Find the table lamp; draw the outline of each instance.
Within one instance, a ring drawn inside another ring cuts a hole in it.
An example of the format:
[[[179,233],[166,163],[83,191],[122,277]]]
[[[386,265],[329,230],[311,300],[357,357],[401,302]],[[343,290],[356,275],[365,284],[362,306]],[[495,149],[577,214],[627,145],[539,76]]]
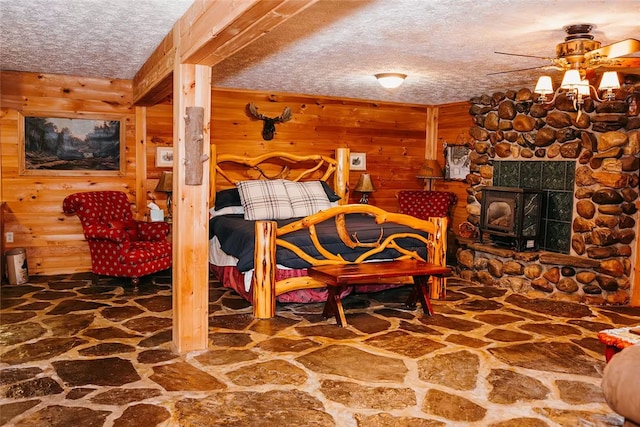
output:
[[[433,159],[428,159],[424,161],[423,165],[419,171],[417,177],[425,180],[425,191],[432,191],[432,179],[443,179],[443,172],[437,160]]]
[[[361,204],[368,204],[368,198],[369,194],[375,191],[370,175],[365,173],[361,175],[354,191],[362,193],[361,198],[359,202]]]
[[[173,172],[163,171],[159,181],[154,191],[159,192],[163,192],[167,193],[167,215],[165,220],[168,224],[172,222],[172,205],[171,201],[172,193],[172,180]]]

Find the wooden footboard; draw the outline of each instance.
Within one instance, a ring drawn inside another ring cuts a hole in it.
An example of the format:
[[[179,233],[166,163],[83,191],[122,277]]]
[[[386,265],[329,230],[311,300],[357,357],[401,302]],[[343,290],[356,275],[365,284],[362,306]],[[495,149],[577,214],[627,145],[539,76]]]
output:
[[[446,266],[446,238],[447,218],[431,218],[426,221],[407,215],[387,212],[374,206],[358,204],[335,207],[278,228],[276,221],[256,221],[256,232],[253,286],[253,309],[255,318],[269,318],[275,315],[276,296],[293,290],[323,287],[327,285],[308,276],[287,279],[276,282],[276,247],[281,246],[294,252],[313,266],[337,264],[360,263],[366,262],[385,249],[392,248],[401,253],[397,259],[415,259],[429,262],[439,266]],[[417,231],[392,234],[375,243],[362,243],[346,229],[344,215],[353,213],[372,215],[378,225],[389,222],[408,226]],[[365,252],[352,262],[345,260],[340,254],[336,254],[323,247],[317,238],[315,224],[334,218],[341,238],[345,244],[351,247],[368,248]],[[317,259],[282,239],[284,235],[299,230],[308,230],[315,247],[324,258]],[[428,259],[423,259],[417,252],[406,250],[397,244],[397,239],[414,238],[423,242],[426,246]],[[440,280],[431,284],[431,296],[438,299],[443,293],[444,282]],[[417,232],[428,232],[428,239]]]

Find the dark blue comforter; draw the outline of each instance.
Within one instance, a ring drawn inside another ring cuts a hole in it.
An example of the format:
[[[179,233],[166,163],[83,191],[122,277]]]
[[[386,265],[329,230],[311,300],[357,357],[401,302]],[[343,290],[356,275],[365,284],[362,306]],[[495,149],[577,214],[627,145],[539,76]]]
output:
[[[223,215],[214,217],[210,220],[209,237],[217,236],[223,250],[228,254],[238,258],[238,269],[243,272],[254,268],[254,251],[255,221],[244,220],[243,215]],[[418,233],[428,238],[428,233],[417,232],[409,227],[393,223],[377,224],[372,216],[360,214],[346,214],[346,227],[352,237],[355,233],[359,241],[363,243],[377,242],[383,229],[382,241],[391,234],[406,232]],[[371,249],[370,247],[352,249],[344,245],[337,233],[334,218],[316,224],[316,230],[320,241],[326,249],[335,254],[341,254],[347,261],[353,261],[361,254]],[[294,232],[284,236],[283,240],[290,242],[304,250],[315,258],[322,258],[313,245],[307,229]],[[278,246],[276,254],[277,263],[290,268],[306,268],[311,265],[289,250]],[[426,250],[425,243],[415,238],[404,238],[396,241],[402,247],[416,252],[426,260]],[[399,257],[400,253],[394,249],[387,249],[376,255],[370,259],[387,259]],[[294,218],[286,220],[277,220],[278,227],[295,221],[301,218]]]

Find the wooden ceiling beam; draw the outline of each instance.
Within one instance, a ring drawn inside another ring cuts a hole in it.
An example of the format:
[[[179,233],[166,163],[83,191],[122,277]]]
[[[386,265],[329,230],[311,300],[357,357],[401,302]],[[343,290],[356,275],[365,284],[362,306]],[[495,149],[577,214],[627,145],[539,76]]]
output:
[[[179,20],[141,68],[133,79],[133,105],[144,106],[154,105],[172,95],[172,75],[176,51],[181,63],[213,66],[227,58],[296,14],[310,6],[319,0],[237,0],[232,2],[227,0],[196,0]],[[180,32],[176,39],[174,32]]]
[[[173,76],[172,78],[176,48],[174,45],[174,29],[172,29],[154,51],[133,78],[133,103],[137,106],[152,106],[172,95]]]
[[[232,9],[235,2],[222,2],[217,9],[226,9],[221,12],[211,7],[206,15],[201,15],[197,21],[187,25],[181,25],[181,57],[183,62],[213,66],[225,59],[270,31],[290,18],[313,4],[319,0],[263,0],[242,2],[245,7],[241,14]],[[235,18],[214,27],[212,23],[212,17],[219,13],[236,14]],[[181,20],[181,24],[188,23]]]

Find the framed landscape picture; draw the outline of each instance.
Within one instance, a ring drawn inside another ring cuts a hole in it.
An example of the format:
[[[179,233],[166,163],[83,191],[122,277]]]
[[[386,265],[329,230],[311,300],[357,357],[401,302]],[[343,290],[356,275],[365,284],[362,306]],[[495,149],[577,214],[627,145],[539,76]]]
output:
[[[83,116],[58,117],[45,115],[25,114],[20,119],[20,138],[19,157],[20,175],[38,175],[71,176],[94,175],[124,175],[125,171],[124,153],[125,141],[124,119],[120,116],[89,117]]]

